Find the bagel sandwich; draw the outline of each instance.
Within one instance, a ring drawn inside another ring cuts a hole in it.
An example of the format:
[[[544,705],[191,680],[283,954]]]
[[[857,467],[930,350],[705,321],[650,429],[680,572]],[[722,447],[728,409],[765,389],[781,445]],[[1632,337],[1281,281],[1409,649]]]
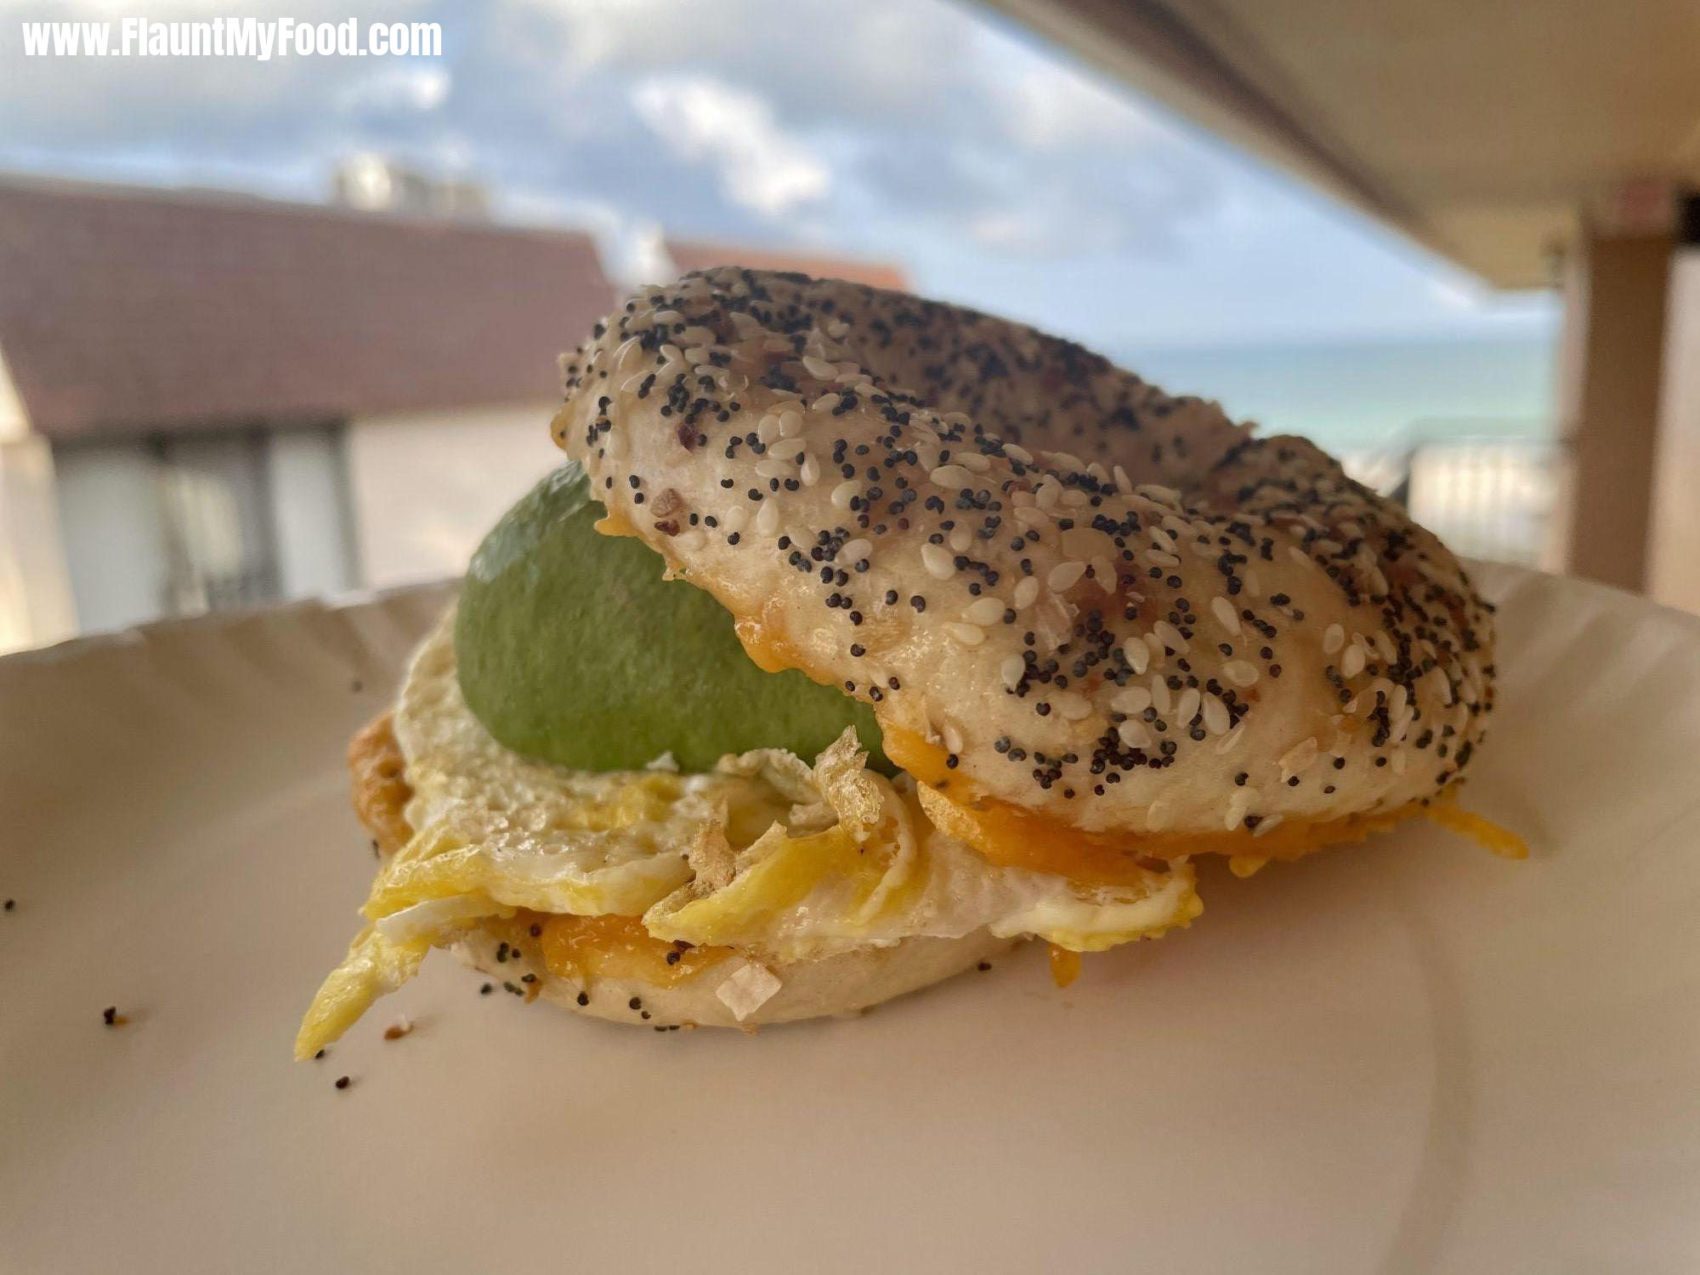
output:
[[[503,518],[474,556],[457,601],[413,656],[396,705],[350,747],[357,811],[382,855],[361,931],[306,1013],[295,1051],[308,1058],[444,947],[523,997],[650,1027],[743,1026],[854,1012],[951,976],[1026,938],[1049,942],[1065,979],[1073,955],[1163,934],[1199,916],[1194,859],[1223,854],[1242,873],[1428,814],[1518,854],[1520,846],[1453,804],[1493,708],[1492,612],[1441,542],[1302,438],[1261,438],[1205,400],[1172,397],[1074,344],[972,311],[830,279],[726,268],[640,291],[562,362],[565,399],[550,428],[567,461]]]

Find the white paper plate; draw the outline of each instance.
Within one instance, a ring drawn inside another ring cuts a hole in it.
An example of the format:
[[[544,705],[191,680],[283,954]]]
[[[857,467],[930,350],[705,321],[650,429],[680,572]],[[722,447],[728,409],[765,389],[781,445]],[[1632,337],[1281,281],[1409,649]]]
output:
[[[442,602],[441,590],[174,625],[0,661],[0,894],[18,901],[0,920],[0,1269],[7,1271],[1221,1271],[1692,1272],[1700,1269],[1700,623],[1595,586],[1485,568],[1485,589],[1501,603],[1501,713],[1472,775],[1467,804],[1526,833],[1536,857],[1509,863],[1425,825],[1241,882],[1218,870],[1204,881],[1207,913],[1189,932],[1094,959],[1066,994],[1050,987],[1038,949],[856,1020],[738,1033],[651,1034],[476,993],[479,979],[441,955],[318,1064],[289,1061],[298,1014],[351,935],[374,861],[345,801],[344,738],[388,701],[404,654]],[[419,1027],[388,1044],[381,1030],[404,1010]],[[103,1027],[108,1004],[132,1022]]]

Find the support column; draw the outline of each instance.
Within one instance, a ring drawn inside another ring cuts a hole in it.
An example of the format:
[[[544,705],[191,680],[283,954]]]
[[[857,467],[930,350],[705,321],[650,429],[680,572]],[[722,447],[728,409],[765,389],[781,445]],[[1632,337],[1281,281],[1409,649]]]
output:
[[[1700,614],[1700,195],[1687,200],[1681,245],[1674,258],[1669,292],[1663,399],[1655,468],[1655,487],[1649,532],[1648,593],[1657,602]]]
[[[1667,295],[1672,256],[1672,236],[1667,232],[1614,235],[1594,230],[1573,251],[1567,268],[1565,330],[1561,359],[1560,412],[1570,452],[1563,540],[1566,569],[1571,573],[1638,592],[1647,588],[1649,535],[1666,337]]]

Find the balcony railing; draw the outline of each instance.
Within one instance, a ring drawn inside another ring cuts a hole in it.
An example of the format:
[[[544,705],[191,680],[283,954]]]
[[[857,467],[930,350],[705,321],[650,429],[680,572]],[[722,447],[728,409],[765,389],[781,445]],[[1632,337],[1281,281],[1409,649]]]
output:
[[[1558,440],[1536,436],[1536,430],[1516,422],[1484,421],[1427,421],[1413,424],[1387,449],[1344,454],[1342,463],[1354,478],[1402,501],[1419,523],[1431,529],[1460,555],[1533,566],[1551,566],[1551,522],[1559,491],[1563,450]]]

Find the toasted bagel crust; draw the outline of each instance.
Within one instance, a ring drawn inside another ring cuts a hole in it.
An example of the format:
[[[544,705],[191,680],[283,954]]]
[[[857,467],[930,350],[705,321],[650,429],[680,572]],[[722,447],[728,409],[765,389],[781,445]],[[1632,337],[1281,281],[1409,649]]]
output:
[[[528,954],[512,947],[504,962],[496,960],[499,939],[492,934],[469,937],[450,949],[460,961],[515,987],[527,973],[536,976],[539,997],[573,1012],[618,1023],[648,1026],[749,1027],[855,1013],[952,977],[1011,949],[1021,940],[993,937],[983,930],[958,939],[910,938],[890,947],[867,948],[814,961],[755,964],[778,980],[778,989],[741,1018],[719,992],[723,984],[753,962],[739,955],[686,981],[662,987],[642,979],[600,977],[584,983],[555,976]]]
[[[1170,397],[1075,345],[966,310],[841,282],[724,268],[640,292],[563,362],[567,399],[552,428],[557,442],[588,469],[614,532],[637,535],[732,611],[747,649],[765,667],[795,666],[876,706],[893,756],[956,803],[1000,803],[1067,829],[1129,837],[1198,835],[1201,848],[1237,852],[1284,821],[1312,824],[1407,809],[1454,783],[1480,739],[1492,703],[1491,616],[1452,554],[1392,503],[1347,478],[1334,461],[1302,438],[1257,439],[1210,403]]]

